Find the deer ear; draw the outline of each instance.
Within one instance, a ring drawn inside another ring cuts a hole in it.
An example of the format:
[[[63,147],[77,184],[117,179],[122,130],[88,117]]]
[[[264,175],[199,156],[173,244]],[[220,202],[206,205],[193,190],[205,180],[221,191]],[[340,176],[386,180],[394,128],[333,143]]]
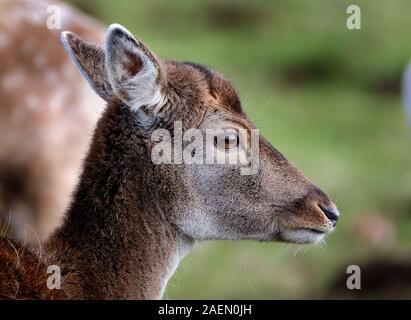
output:
[[[84,41],[75,35],[69,32],[62,32],[61,39],[65,49],[81,73],[97,94],[105,100],[110,101],[114,93],[108,79],[105,64],[104,50],[102,46]]]
[[[105,50],[106,64],[109,81],[116,95],[134,111],[137,111],[140,107],[145,106],[151,107],[159,104],[163,98],[160,87],[161,69],[161,65],[159,61],[146,45],[135,39],[131,33],[121,26],[117,24],[111,24],[106,33],[105,44]]]

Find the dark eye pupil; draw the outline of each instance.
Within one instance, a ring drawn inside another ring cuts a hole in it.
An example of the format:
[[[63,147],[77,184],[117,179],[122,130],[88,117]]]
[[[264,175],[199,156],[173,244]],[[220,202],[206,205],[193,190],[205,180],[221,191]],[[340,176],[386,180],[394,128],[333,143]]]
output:
[[[235,147],[238,146],[239,142],[239,138],[238,135],[232,133],[228,133],[223,136],[215,136],[214,138],[215,144],[216,146],[227,150]]]
[[[232,134],[229,134],[225,136],[225,148],[228,149],[235,147],[238,143],[237,142],[238,137],[236,135]]]

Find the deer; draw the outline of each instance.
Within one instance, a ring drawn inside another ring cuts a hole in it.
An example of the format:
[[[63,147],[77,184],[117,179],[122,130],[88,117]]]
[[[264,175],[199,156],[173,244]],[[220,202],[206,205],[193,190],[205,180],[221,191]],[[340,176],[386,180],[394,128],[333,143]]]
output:
[[[151,138],[156,129],[172,130],[175,121],[181,121],[184,132],[194,127],[204,133],[209,128],[222,128],[223,144],[210,144],[205,147],[226,154],[235,151],[242,155],[247,155],[247,146],[239,144],[236,134],[240,129],[250,131],[254,126],[243,110],[239,97],[230,81],[217,71],[200,64],[158,58],[147,46],[121,25],[112,24],[107,29],[103,45],[86,41],[71,32],[63,32],[61,38],[67,52],[94,91],[108,103],[98,122],[70,205],[61,224],[44,244],[41,252],[30,250],[7,238],[1,238],[0,245],[1,294],[8,299],[161,299],[168,281],[179,264],[197,241],[216,240],[248,240],[316,244],[335,229],[339,214],[336,206],[328,196],[311,182],[261,135],[258,140],[259,168],[254,174],[242,175],[239,171],[245,164],[155,164],[152,160],[152,150],[158,144]],[[47,268],[52,264],[61,269],[61,288],[51,290],[47,289]]]
[[[65,29],[71,29],[79,35],[94,41],[102,41],[104,37],[104,28],[94,19],[63,3],[46,0],[23,0],[15,1],[5,0],[0,3],[0,182],[0,233],[32,245],[37,245],[45,240],[60,223],[70,200],[70,196],[80,173],[82,160],[85,156],[95,126],[104,106],[103,100],[97,96],[78,73],[67,56],[59,41],[61,30],[48,28],[47,21],[51,12],[48,8],[59,8],[61,27]],[[30,37],[24,37],[26,30],[30,30]]]

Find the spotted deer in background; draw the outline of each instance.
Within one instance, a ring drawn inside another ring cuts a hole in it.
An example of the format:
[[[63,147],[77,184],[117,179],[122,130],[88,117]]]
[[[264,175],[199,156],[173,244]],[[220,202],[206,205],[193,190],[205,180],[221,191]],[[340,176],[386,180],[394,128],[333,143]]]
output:
[[[338,217],[338,211],[327,195],[314,185],[263,137],[259,137],[259,170],[253,175],[240,175],[243,164],[155,164],[152,160],[152,151],[156,143],[150,138],[157,129],[171,130],[176,121],[182,121],[184,131],[195,128],[204,133],[211,129],[223,129],[222,135],[234,143],[206,145],[207,152],[237,153],[247,156],[247,147],[230,138],[239,130],[251,131],[254,127],[244,112],[239,97],[230,82],[217,71],[198,64],[159,59],[148,47],[120,25],[115,24],[108,28],[103,46],[86,42],[70,32],[62,33],[62,40],[68,53],[97,94],[107,102],[107,107],[97,125],[80,179],[63,223],[46,242],[40,255],[6,239],[0,239],[0,269],[3,279],[0,290],[5,298],[68,299],[160,299],[168,281],[183,257],[189,252],[195,241],[208,240],[235,240],[280,241],[298,243],[317,243],[334,230]],[[61,268],[61,290],[48,290],[46,286],[46,269],[50,264]]]
[[[102,41],[105,32],[98,23],[71,7],[55,1],[25,0],[0,2],[0,232],[31,243],[44,240],[59,223],[69,201],[71,193],[80,172],[81,161],[84,157],[91,135],[103,106],[102,100],[97,97],[78,73],[65,53],[59,40],[60,30],[51,30],[47,28],[48,6],[57,5],[61,16],[62,28],[73,30],[91,41]]]

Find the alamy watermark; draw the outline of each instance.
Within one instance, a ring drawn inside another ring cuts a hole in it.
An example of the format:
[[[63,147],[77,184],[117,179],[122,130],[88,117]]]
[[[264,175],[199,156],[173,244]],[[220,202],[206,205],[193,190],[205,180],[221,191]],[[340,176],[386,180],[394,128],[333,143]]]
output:
[[[47,15],[47,19],[46,24],[48,29],[52,30],[56,29],[57,30],[61,30],[62,26],[62,14],[61,9],[59,6],[55,5],[48,5],[46,11]]]
[[[349,265],[347,268],[346,273],[350,275],[347,278],[346,283],[347,289],[352,290],[357,289],[355,290],[360,290],[361,288],[361,270],[359,266],[357,265]]]
[[[361,28],[361,10],[359,6],[357,5],[349,5],[346,10],[346,12],[348,16],[346,20],[346,25],[347,29],[352,30],[360,30]]]
[[[47,274],[51,275],[49,277],[48,275],[46,286],[47,284],[47,288],[51,290],[56,289],[61,289],[61,271],[59,266],[55,265],[49,265],[47,269]]]

